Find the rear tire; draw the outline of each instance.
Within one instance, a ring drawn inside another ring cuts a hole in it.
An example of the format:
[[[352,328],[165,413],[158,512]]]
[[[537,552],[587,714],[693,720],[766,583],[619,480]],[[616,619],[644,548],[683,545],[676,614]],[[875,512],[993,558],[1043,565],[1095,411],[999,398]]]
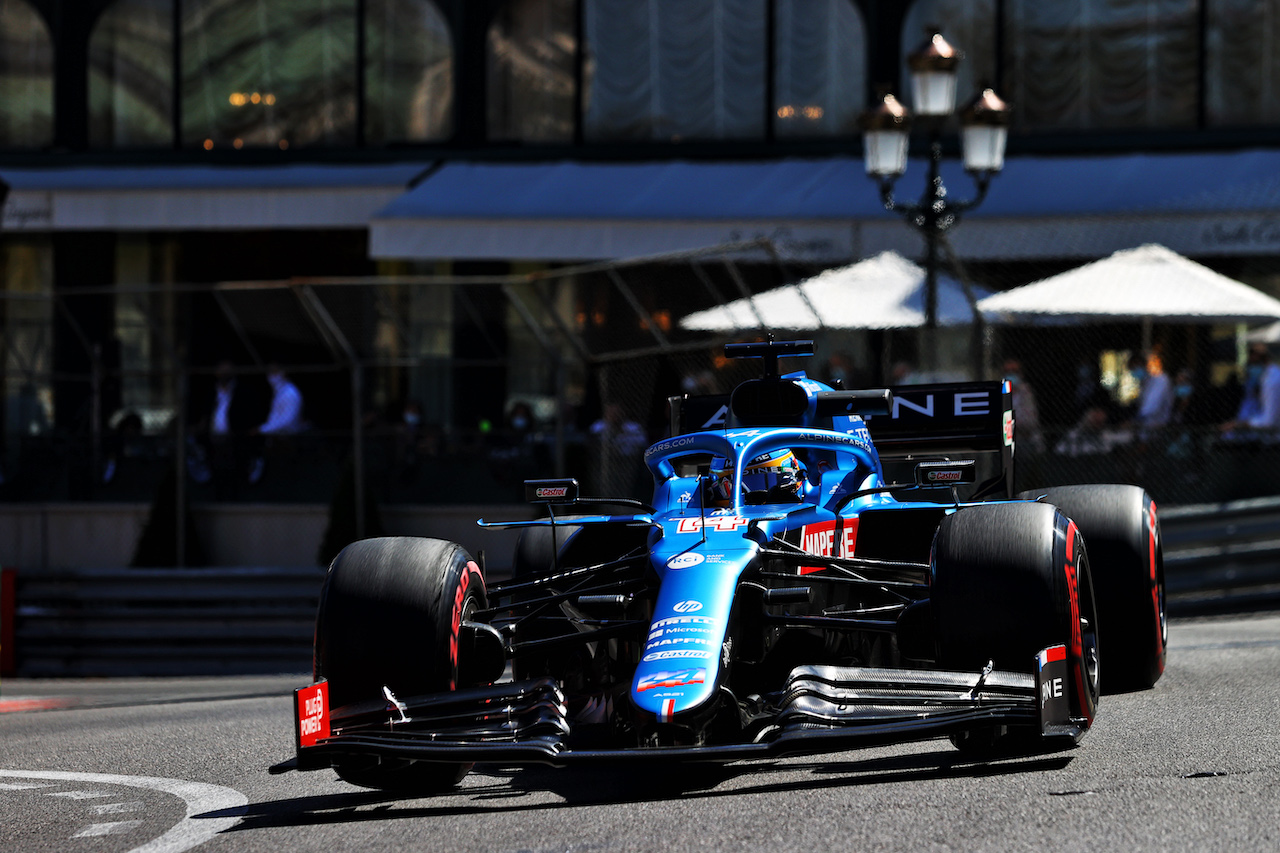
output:
[[[1035,673],[1037,652],[1049,646],[1066,645],[1071,715],[1091,726],[1096,710],[1099,692],[1097,616],[1087,554],[1077,526],[1051,505],[1026,503],[982,505],[963,509],[942,520],[934,540],[931,597],[936,629],[938,664],[944,669],[977,673],[991,660],[996,670]],[[1010,741],[1002,732],[982,730],[952,739],[965,752],[978,753],[998,751]],[[1038,736],[1016,739],[1017,749],[1034,748],[1040,743]]]
[[[330,704],[335,709],[349,704],[382,699],[384,685],[400,699],[458,688],[458,632],[460,623],[487,604],[484,580],[477,565],[460,545],[442,540],[405,537],[389,537],[357,541],[346,547],[332,562],[322,589],[316,624],[314,663],[315,677],[329,679]],[[338,763],[334,768],[343,780],[365,787],[406,791],[440,791],[454,786],[471,765],[353,758]]]
[[[1107,659],[1102,681],[1104,694],[1150,689],[1163,674],[1167,652],[1167,626],[1162,542],[1156,508],[1149,495],[1140,487],[1129,485],[1081,485],[1022,492],[1018,497],[1055,505],[1078,525],[1088,548],[1102,633],[1106,636]]]

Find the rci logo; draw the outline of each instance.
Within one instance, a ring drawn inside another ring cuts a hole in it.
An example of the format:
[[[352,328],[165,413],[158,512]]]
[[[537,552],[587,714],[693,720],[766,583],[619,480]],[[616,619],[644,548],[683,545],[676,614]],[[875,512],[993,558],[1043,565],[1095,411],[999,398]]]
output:
[[[705,558],[702,554],[694,552],[687,552],[672,557],[667,562],[668,567],[674,569],[688,568],[703,563]]]
[[[674,605],[672,609],[678,613],[691,613],[701,610],[703,606],[701,602],[694,600],[684,600]]]

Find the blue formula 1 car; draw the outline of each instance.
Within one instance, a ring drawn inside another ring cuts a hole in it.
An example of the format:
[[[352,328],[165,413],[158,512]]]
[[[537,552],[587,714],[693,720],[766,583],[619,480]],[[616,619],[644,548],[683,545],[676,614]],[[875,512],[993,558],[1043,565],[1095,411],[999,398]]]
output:
[[[976,758],[1076,745],[1094,720],[1099,694],[1149,688],[1163,673],[1167,640],[1161,543],[1155,506],[1141,487],[1122,485],[1068,486],[1012,495],[1013,420],[1007,383],[984,382],[846,391],[778,370],[778,358],[812,354],[811,341],[728,344],[729,357],[763,359],[763,374],[724,397],[672,399],[672,436],[647,448],[644,460],[655,481],[652,506],[626,500],[581,497],[574,479],[527,482],[529,500],[545,504],[546,518],[485,526],[522,528],[510,581],[488,584],[481,564],[453,542],[402,537],[353,542],[334,560],[324,583],[316,626],[314,685],[296,690],[297,756],[272,770],[331,768],[357,786],[420,791],[449,788],[474,762],[566,766],[595,762],[736,761],[942,737]]]

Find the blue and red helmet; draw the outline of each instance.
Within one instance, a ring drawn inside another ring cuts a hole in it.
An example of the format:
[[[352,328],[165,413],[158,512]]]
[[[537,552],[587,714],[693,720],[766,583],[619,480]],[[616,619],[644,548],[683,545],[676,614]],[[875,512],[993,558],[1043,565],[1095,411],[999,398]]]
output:
[[[742,487],[744,502],[755,503],[795,502],[801,499],[801,485],[805,477],[805,467],[790,449],[783,449],[764,453],[751,459],[745,466],[742,477]],[[725,507],[733,505],[734,460],[726,457],[713,457],[710,467],[709,505]]]

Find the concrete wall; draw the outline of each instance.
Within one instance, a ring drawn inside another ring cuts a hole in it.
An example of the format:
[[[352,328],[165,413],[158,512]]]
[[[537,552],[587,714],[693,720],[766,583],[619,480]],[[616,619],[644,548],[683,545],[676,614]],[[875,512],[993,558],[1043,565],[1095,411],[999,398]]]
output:
[[[76,568],[120,568],[129,566],[148,515],[147,504],[107,504],[63,503],[55,504],[0,504],[0,566],[15,567],[28,574]],[[288,567],[313,565],[328,522],[326,505],[294,504],[209,504],[193,506],[194,521],[211,565],[226,567]],[[529,505],[485,505],[481,506],[385,506],[380,509],[383,525],[391,535],[429,536],[457,541],[474,555],[484,549],[488,565],[499,573],[508,570],[518,531],[481,529],[475,520],[520,520],[534,517],[534,510]]]

